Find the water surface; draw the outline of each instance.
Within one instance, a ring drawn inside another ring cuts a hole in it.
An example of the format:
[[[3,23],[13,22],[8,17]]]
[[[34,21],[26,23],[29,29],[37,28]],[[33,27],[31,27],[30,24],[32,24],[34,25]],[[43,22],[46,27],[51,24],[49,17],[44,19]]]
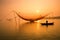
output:
[[[43,23],[47,20],[42,20],[39,22],[35,22],[29,23],[31,22],[27,22],[19,23],[21,24],[17,27],[13,27],[10,23],[11,27],[5,26],[7,27],[3,26],[3,29],[1,25],[0,32],[0,39],[3,40],[60,40],[60,22],[59,24],[60,20],[60,19],[49,19],[49,22],[54,22],[54,25],[48,25],[48,28],[47,26],[43,26],[39,23]],[[2,28],[2,29],[1,30],[1,28]]]

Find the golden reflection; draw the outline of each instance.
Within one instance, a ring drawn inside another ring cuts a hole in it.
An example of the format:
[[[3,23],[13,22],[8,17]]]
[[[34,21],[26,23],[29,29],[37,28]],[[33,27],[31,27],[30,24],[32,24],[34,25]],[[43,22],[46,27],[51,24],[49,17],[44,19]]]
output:
[[[37,23],[37,30],[41,29],[40,28],[40,20],[38,20]]]
[[[38,27],[37,22],[28,23],[30,22],[20,25],[20,29],[19,32],[23,31],[21,32],[25,34],[22,35],[26,35],[27,33],[27,37],[29,35],[35,34],[33,35],[37,35],[38,31]]]
[[[40,36],[45,34],[46,30],[46,28],[41,27],[40,23],[39,22],[39,21],[35,22],[28,22],[21,25],[20,25],[19,29],[19,33],[26,36],[36,36],[36,37],[40,35]]]

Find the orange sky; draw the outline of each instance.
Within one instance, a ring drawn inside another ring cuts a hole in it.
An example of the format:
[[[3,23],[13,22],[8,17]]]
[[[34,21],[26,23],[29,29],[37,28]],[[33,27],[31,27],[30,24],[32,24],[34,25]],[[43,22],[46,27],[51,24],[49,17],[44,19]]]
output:
[[[36,14],[37,9],[39,11],[39,14],[44,14],[44,13],[51,13],[51,14],[53,13],[54,16],[58,15],[57,16],[60,16],[60,0],[6,0],[5,1],[3,0],[3,5],[2,5],[2,14],[1,15],[3,16],[4,15],[6,16],[9,12],[11,12],[12,10],[15,10],[22,13],[22,16],[24,14],[28,15],[28,16],[31,15],[32,13],[34,14],[35,13],[35,15],[38,15]],[[52,13],[51,12],[52,12]]]
[[[44,13],[51,13],[51,12],[54,13],[55,16],[56,14],[58,15],[57,13],[59,13],[59,11],[60,9],[59,9],[59,0],[22,0],[19,2],[19,4],[18,4],[18,8],[17,8],[21,13],[20,14],[22,14],[22,16],[24,16],[25,17],[26,15],[30,16],[31,15],[33,17],[33,15],[37,15],[36,11],[39,10],[38,16],[39,14],[44,14]],[[25,15],[25,16],[24,15]],[[29,18],[30,18],[30,17]]]

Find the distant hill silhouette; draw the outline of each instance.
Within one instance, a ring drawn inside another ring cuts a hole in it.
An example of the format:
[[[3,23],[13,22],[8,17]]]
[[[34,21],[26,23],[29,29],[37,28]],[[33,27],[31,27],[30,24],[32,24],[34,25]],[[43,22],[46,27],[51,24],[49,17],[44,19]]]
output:
[[[47,17],[44,19],[60,19],[60,16],[56,16],[58,17]]]

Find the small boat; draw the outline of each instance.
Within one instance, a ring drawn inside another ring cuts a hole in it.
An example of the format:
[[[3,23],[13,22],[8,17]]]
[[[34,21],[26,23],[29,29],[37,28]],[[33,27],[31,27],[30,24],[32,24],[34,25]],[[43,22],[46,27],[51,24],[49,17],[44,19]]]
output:
[[[55,23],[41,23],[41,25],[53,25]]]
[[[47,20],[46,23],[41,23],[41,25],[54,25],[54,23],[53,22],[49,23],[48,22]]]

